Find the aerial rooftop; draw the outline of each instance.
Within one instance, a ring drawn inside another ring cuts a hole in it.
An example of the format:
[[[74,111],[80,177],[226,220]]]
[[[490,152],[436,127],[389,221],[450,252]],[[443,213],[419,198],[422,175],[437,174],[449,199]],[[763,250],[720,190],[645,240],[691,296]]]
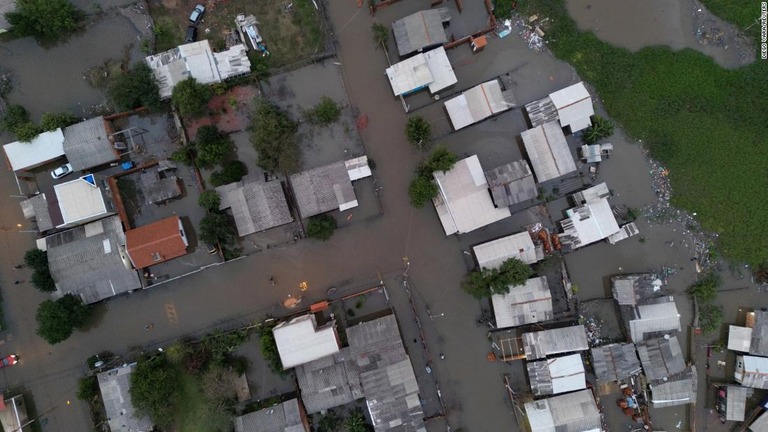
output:
[[[485,172],[485,175],[490,188],[494,203],[498,207],[510,206],[537,198],[538,192],[529,164],[524,160],[519,160],[511,163],[500,166]]]
[[[630,343],[625,343],[621,344],[611,344],[591,349],[593,367],[596,375],[599,382],[603,383],[625,379],[637,374],[641,372],[642,370],[634,344]]]
[[[503,295],[495,294],[491,297],[497,328],[503,328],[512,327],[551,320],[554,316],[552,298],[546,277],[542,276],[529,279],[524,285],[510,287],[510,292]]]
[[[511,90],[505,90],[498,79],[493,79],[466,90],[461,94],[445,102],[444,105],[453,126],[454,130],[459,130],[470,125],[481,121],[487,118],[515,107],[517,104],[515,97]]]
[[[579,351],[583,351],[589,349],[585,329],[583,325],[577,325],[568,327],[524,333],[522,337],[526,360],[533,360],[543,358],[552,355]]]
[[[279,324],[274,328],[273,332],[284,370],[303,364],[337,353],[340,349],[340,344],[334,320],[319,327],[313,314],[307,314]]]
[[[554,179],[576,171],[575,161],[562,130],[556,122],[550,122],[522,132],[521,137],[537,180],[539,183]]]
[[[136,368],[136,362],[107,371],[99,373],[97,377],[110,429],[113,432],[148,432],[153,430],[153,424],[150,419],[137,413],[132,404],[129,391],[130,387],[130,377]]]
[[[532,432],[601,432],[602,428],[601,415],[591,390],[587,389],[579,391],[525,403],[524,408]]]
[[[246,180],[221,186],[215,188],[221,198],[219,210],[231,209],[234,218],[238,233],[240,237],[289,223],[293,221],[281,182],[277,181],[265,182],[259,181]]]
[[[581,354],[573,354],[561,357],[548,358],[527,363],[527,369],[532,391],[535,396],[540,396],[564,393],[572,391],[586,388],[585,370]]]
[[[393,22],[392,27],[393,32],[400,56],[405,56],[414,52],[420,52],[425,49],[445,44],[448,40],[446,33],[443,27],[443,22],[450,20],[450,13],[448,8],[423,10],[407,16]]]
[[[309,422],[300,401],[294,398],[269,407],[234,418],[235,432],[310,432]]]

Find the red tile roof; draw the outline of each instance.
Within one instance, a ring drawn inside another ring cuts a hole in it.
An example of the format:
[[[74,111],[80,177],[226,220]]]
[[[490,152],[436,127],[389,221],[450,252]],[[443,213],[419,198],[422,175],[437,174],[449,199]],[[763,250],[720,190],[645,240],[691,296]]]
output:
[[[136,268],[140,269],[182,256],[187,253],[186,246],[182,238],[179,226],[180,220],[179,216],[173,216],[126,232],[126,247],[128,255]]]

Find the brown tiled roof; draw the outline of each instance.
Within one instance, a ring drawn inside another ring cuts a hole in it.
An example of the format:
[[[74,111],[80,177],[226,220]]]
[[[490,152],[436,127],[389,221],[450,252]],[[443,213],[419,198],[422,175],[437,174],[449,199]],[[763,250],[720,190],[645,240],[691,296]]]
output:
[[[187,251],[179,229],[179,216],[173,216],[126,232],[126,244],[127,252],[136,268],[140,269],[185,255]]]

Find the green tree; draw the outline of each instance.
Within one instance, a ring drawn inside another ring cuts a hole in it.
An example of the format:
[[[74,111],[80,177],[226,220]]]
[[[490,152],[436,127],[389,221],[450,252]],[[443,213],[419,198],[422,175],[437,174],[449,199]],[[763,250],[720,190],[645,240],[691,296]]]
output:
[[[214,190],[206,190],[200,194],[198,200],[198,204],[202,207],[207,211],[218,211],[220,206],[221,198],[219,194]]]
[[[613,134],[614,129],[611,121],[595,114],[592,118],[592,125],[586,129],[582,137],[585,144],[591,145],[596,143],[600,140],[608,137]]]
[[[223,167],[221,171],[212,172],[210,179],[211,184],[215,187],[240,181],[248,172],[247,166],[241,160],[233,160],[226,163]]]
[[[249,51],[249,57],[251,64],[251,69],[252,75],[259,79],[266,79],[269,75],[269,57],[265,57],[254,51]]]
[[[171,155],[170,159],[176,162],[182,163],[186,165],[193,165],[196,155],[196,150],[193,142],[189,144],[181,146],[176,150]]]
[[[502,283],[506,286],[519,286],[524,285],[533,273],[531,267],[517,258],[509,258],[502,263],[499,269],[499,272],[502,276]]]
[[[422,116],[412,116],[407,121],[405,131],[408,141],[416,146],[421,151],[428,143],[431,138],[431,126]]]
[[[368,432],[374,429],[368,424],[362,410],[363,409],[357,408],[349,410],[348,415],[344,422],[344,428],[345,432]]]
[[[152,110],[158,110],[161,105],[161,101],[159,93],[159,88],[150,68],[146,63],[140,62],[134,66],[131,70],[124,74],[118,75],[108,91],[109,96],[117,108],[123,110],[130,110],[144,106]]]
[[[183,364],[186,359],[193,351],[191,346],[184,340],[178,340],[165,349],[165,354],[168,360],[175,365],[179,365]]]
[[[270,368],[274,373],[281,374],[284,372],[283,366],[281,361],[272,329],[268,328],[261,332],[260,341],[260,347],[262,355],[267,362]]]
[[[430,175],[429,177],[422,175],[418,175],[410,184],[408,192],[411,205],[417,208],[421,208],[428,202],[437,196],[439,190],[437,185]]]
[[[474,270],[468,273],[462,282],[462,288],[469,294],[479,299],[490,296],[494,294],[505,294],[509,293],[511,287],[523,285],[532,276],[533,272],[529,266],[516,258],[509,258],[502,263],[498,268],[488,269]]]
[[[20,126],[30,122],[30,117],[28,112],[22,105],[11,105],[6,108],[4,117],[0,121],[0,130],[8,132],[14,132]]]
[[[299,151],[295,136],[297,129],[297,124],[283,111],[263,98],[258,98],[255,102],[251,132],[251,140],[258,154],[258,165],[268,172],[282,171],[288,173],[297,171],[299,167]]]
[[[99,393],[99,389],[98,382],[96,376],[88,376],[80,379],[78,385],[77,398],[83,401],[88,402],[92,401]]]
[[[33,286],[43,292],[52,292],[56,290],[55,283],[50,273],[49,265],[47,257],[47,252],[41,250],[37,248],[34,248],[27,251],[24,256],[25,264],[32,269],[33,273],[31,278],[31,282]]]
[[[150,417],[156,425],[164,429],[170,426],[175,419],[175,411],[180,383],[180,378],[177,371],[164,355],[159,355],[147,360],[139,361],[134,372],[130,375],[130,386],[129,393],[131,397],[131,402],[137,411]]]
[[[502,20],[511,18],[513,6],[513,0],[494,0],[494,6],[493,13],[496,18]]]
[[[83,304],[78,297],[68,294],[56,300],[47,300],[40,304],[37,311],[36,318],[38,326],[37,334],[51,344],[56,344],[65,340],[70,337],[75,329],[85,324],[90,315],[90,310],[88,306]]]
[[[477,299],[482,299],[490,296],[491,294],[490,289],[486,281],[482,272],[477,270],[471,270],[464,278],[461,283],[461,286],[463,290],[472,296]]]
[[[224,244],[229,244],[233,242],[236,236],[236,231],[231,220],[226,215],[219,213],[207,213],[200,222],[199,236],[204,242],[213,243],[220,242]]]
[[[452,169],[455,164],[459,159],[457,155],[451,152],[444,147],[440,146],[435,148],[427,160],[424,165],[430,172],[430,173],[438,171],[446,172]]]
[[[195,145],[196,153],[196,164],[202,168],[211,168],[215,165],[219,164],[227,157],[234,153],[234,145],[230,137],[220,132],[216,126],[206,125],[199,128]]]
[[[372,26],[373,40],[377,47],[381,47],[386,48],[386,44],[388,43],[390,32],[389,34],[389,29],[385,26],[381,24],[377,23],[373,23]]]
[[[337,226],[336,219],[330,215],[326,214],[321,214],[310,217],[306,231],[307,236],[313,238],[325,241],[331,238]]]
[[[709,304],[700,305],[699,312],[699,327],[702,332],[706,334],[718,330],[722,322],[723,315],[723,311],[722,307]]]
[[[326,414],[321,417],[318,423],[317,432],[336,432],[343,421],[341,419],[336,412],[332,410],[328,410]]]
[[[192,76],[176,84],[173,88],[171,99],[173,104],[183,116],[198,117],[205,113],[207,108],[207,104],[210,100],[212,96],[212,90],[208,85],[197,82]]]
[[[700,302],[704,303],[708,303],[714,300],[717,296],[717,290],[720,284],[720,277],[714,272],[708,272],[689,288],[689,293]]]
[[[201,386],[203,393],[208,401],[210,407],[217,411],[231,411],[234,407],[237,401],[237,396],[234,385],[236,374],[232,371],[219,365],[215,365],[208,368],[203,374],[201,378]]]
[[[40,128],[44,131],[53,131],[59,128],[63,128],[79,122],[79,119],[70,113],[66,112],[60,113],[43,113],[40,122]]]
[[[70,34],[77,29],[83,16],[82,12],[77,9],[67,0],[17,0],[15,11],[6,13],[7,20],[13,26],[12,31],[21,36],[31,36],[42,42],[50,42],[61,36]]]
[[[20,125],[15,128],[14,133],[19,141],[24,142],[30,142],[36,138],[41,132],[39,127],[35,123],[31,122],[27,122]]]
[[[311,109],[307,114],[308,121],[315,124],[324,125],[328,125],[338,120],[341,114],[341,108],[334,100],[326,96],[323,96],[320,102]]]

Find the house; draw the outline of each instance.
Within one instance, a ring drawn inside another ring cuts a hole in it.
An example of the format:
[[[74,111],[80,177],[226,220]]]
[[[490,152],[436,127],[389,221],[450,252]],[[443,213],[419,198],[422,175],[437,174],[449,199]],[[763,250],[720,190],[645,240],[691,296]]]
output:
[[[641,372],[642,368],[634,345],[630,343],[615,343],[591,349],[592,363],[598,382],[604,383],[626,379]]]
[[[737,355],[736,360],[734,377],[735,381],[746,387],[758,388],[763,389],[768,389],[768,358],[748,355]]]
[[[628,274],[612,277],[611,280],[613,296],[617,303],[621,306],[625,305],[634,306],[641,302],[645,299],[653,297],[658,297],[661,288],[663,284],[658,275],[650,273],[644,274]]]
[[[6,14],[16,11],[16,0],[0,0],[0,34],[7,32],[11,29],[11,24],[7,21]]]
[[[735,421],[742,422],[745,420],[746,402],[748,397],[752,395],[752,389],[740,386],[733,385],[729,385],[725,387],[726,393],[726,421]]]
[[[150,167],[146,167],[141,170],[139,174],[142,194],[144,197],[146,204],[150,205],[154,204],[157,205],[166,203],[182,195],[181,185],[179,179],[175,174],[176,164],[168,160],[162,160],[157,165]]]
[[[276,405],[240,416],[234,419],[235,432],[310,432],[310,425],[305,411],[299,399],[294,398]]]
[[[250,62],[247,56],[247,49],[242,43],[231,47],[226,51],[218,53],[212,52],[208,39],[202,41],[181,45],[170,50],[154,55],[146,57],[145,61],[149,66],[158,85],[161,98],[165,99],[171,97],[173,87],[180,82],[191,77],[202,84],[211,84],[221,82],[230,78],[250,73]]]
[[[446,235],[466,233],[485,226],[512,215],[508,208],[496,208],[493,204],[478,156],[474,155],[456,162],[451,170],[444,172],[436,172],[432,174],[438,186],[439,192],[438,196],[434,198],[433,202]]]
[[[120,155],[114,144],[112,136],[114,132],[110,122],[99,116],[67,127],[63,129],[64,140],[63,145],[64,152],[74,171],[82,171],[110,163],[119,160]]]
[[[750,351],[753,328],[743,327],[731,325],[729,327],[728,346],[726,347],[730,350],[747,353],[751,352]]]
[[[749,353],[752,354],[762,356],[768,356],[768,311],[760,310],[756,310],[753,312],[754,316],[754,323],[752,327],[752,332]]]
[[[97,374],[97,378],[108,423],[111,432],[149,432],[153,430],[153,422],[148,418],[138,413],[132,405],[130,393],[130,378],[136,367],[136,362]]]
[[[541,396],[565,393],[586,388],[585,370],[581,354],[573,354],[561,357],[549,358],[526,363],[531,389],[535,396]]]
[[[430,93],[434,94],[455,84],[457,79],[444,48],[440,47],[404,60],[389,67],[385,71],[395,96],[404,96],[428,87]]]
[[[583,325],[573,325],[575,326],[525,333],[522,336],[523,345],[526,359],[530,361],[558,354],[589,350],[585,329]]]
[[[405,56],[415,52],[419,52],[433,47],[440,46],[448,42],[448,38],[444,29],[443,25],[450,20],[450,13],[447,7],[437,9],[423,10],[407,16],[392,23],[392,28],[400,57]]]
[[[580,391],[528,402],[524,406],[525,415],[529,424],[531,432],[602,432],[602,426],[601,415],[591,390],[586,389]]]
[[[531,162],[536,178],[539,183],[558,178],[577,170],[572,154],[562,130],[556,122],[549,122],[525,131],[521,135],[526,152]]]
[[[241,181],[217,187],[216,191],[221,198],[219,209],[223,210],[230,209],[234,218],[237,230],[240,237],[289,223],[293,221],[281,182],[277,181],[263,182],[248,180]]]
[[[307,314],[279,324],[273,328],[273,334],[284,370],[339,352],[340,348],[340,343],[334,319],[321,326],[318,325],[314,314]]]
[[[768,411],[763,411],[757,419],[749,425],[749,430],[753,432],[768,432]]]
[[[610,190],[604,181],[593,186],[574,193],[569,196],[569,200],[573,203],[574,206],[577,206],[594,202],[609,198],[612,195]]]
[[[463,128],[515,107],[517,103],[512,91],[504,88],[499,79],[494,79],[471,88],[465,91],[461,94],[445,102],[444,105],[455,131]]]
[[[588,163],[598,163],[602,161],[603,157],[608,158],[612,153],[613,149],[613,145],[609,143],[604,143],[602,144],[586,145],[582,145],[581,150],[582,159],[583,159]]]
[[[119,216],[111,216],[45,237],[43,244],[46,249],[50,271],[58,291],[63,294],[71,293],[78,296],[87,304],[94,303],[110,297],[137,289],[142,288],[138,273],[132,267],[125,248],[126,240]]]
[[[528,279],[523,286],[511,286],[508,294],[495,294],[491,297],[497,328],[513,327],[551,320],[554,316],[552,298],[546,276]]]
[[[529,103],[525,107],[529,117],[532,127],[557,120],[562,128],[569,127],[572,134],[591,126],[591,117],[594,113],[591,97],[583,82],[580,82],[557,91],[542,99]]]
[[[356,207],[358,203],[352,183],[352,181],[372,175],[367,163],[367,157],[363,157],[337,162],[291,175],[289,179],[295,198],[300,216],[306,218],[334,210],[344,211]]]
[[[630,339],[634,342],[640,342],[646,339],[672,332],[681,330],[679,316],[674,300],[675,299],[671,296],[654,299],[655,303],[639,305],[628,310],[628,326]]]
[[[28,416],[23,394],[18,394],[18,395],[5,399],[5,397],[0,398],[0,423],[3,431],[23,431],[26,426],[30,425],[31,422]]]
[[[484,243],[473,247],[474,253],[480,268],[485,268],[492,269],[497,268],[505,261],[511,258],[517,259],[527,264],[533,264],[544,259],[544,253],[543,246],[534,244],[530,234],[526,231],[524,231]]]
[[[420,400],[418,383],[409,357],[404,348],[395,316],[389,315],[375,320],[361,323],[347,329],[347,336],[352,354],[358,368],[360,380],[369,414],[376,432],[395,431],[404,431],[425,432],[424,415]]]
[[[127,253],[135,269],[143,269],[181,256],[186,255],[189,243],[180,218],[176,216],[172,216],[135,229],[125,232]]]
[[[560,237],[561,244],[565,250],[574,250],[579,248],[604,239],[620,231],[615,216],[607,199],[603,199],[566,210],[567,218],[559,222],[562,230]]]
[[[500,207],[510,206],[532,200],[537,197],[538,192],[530,166],[525,160],[521,160],[500,166],[485,172],[485,176],[488,183],[495,206]]]
[[[695,366],[690,366],[683,372],[677,375],[669,377],[667,380],[662,380],[650,383],[651,396],[650,400],[654,408],[661,408],[696,403],[697,379],[696,370]]]
[[[53,131],[43,132],[29,142],[16,141],[3,146],[7,161],[13,171],[26,171],[43,165],[64,156],[64,135],[62,129],[60,128]],[[3,0],[0,0],[1,5]]]
[[[639,342],[636,345],[638,354],[644,371],[647,378],[652,381],[665,380],[671,376],[678,374],[684,371],[686,367],[683,354],[678,341],[677,336],[672,336],[666,335],[665,337]]]
[[[295,367],[296,376],[301,393],[301,398],[308,413],[313,414],[353,402],[364,397],[357,367],[349,347],[344,347],[337,353]]]
[[[635,235],[639,234],[639,230],[634,222],[631,222],[621,226],[619,231],[607,237],[606,239],[609,244],[615,244],[622,240],[626,239]]]

